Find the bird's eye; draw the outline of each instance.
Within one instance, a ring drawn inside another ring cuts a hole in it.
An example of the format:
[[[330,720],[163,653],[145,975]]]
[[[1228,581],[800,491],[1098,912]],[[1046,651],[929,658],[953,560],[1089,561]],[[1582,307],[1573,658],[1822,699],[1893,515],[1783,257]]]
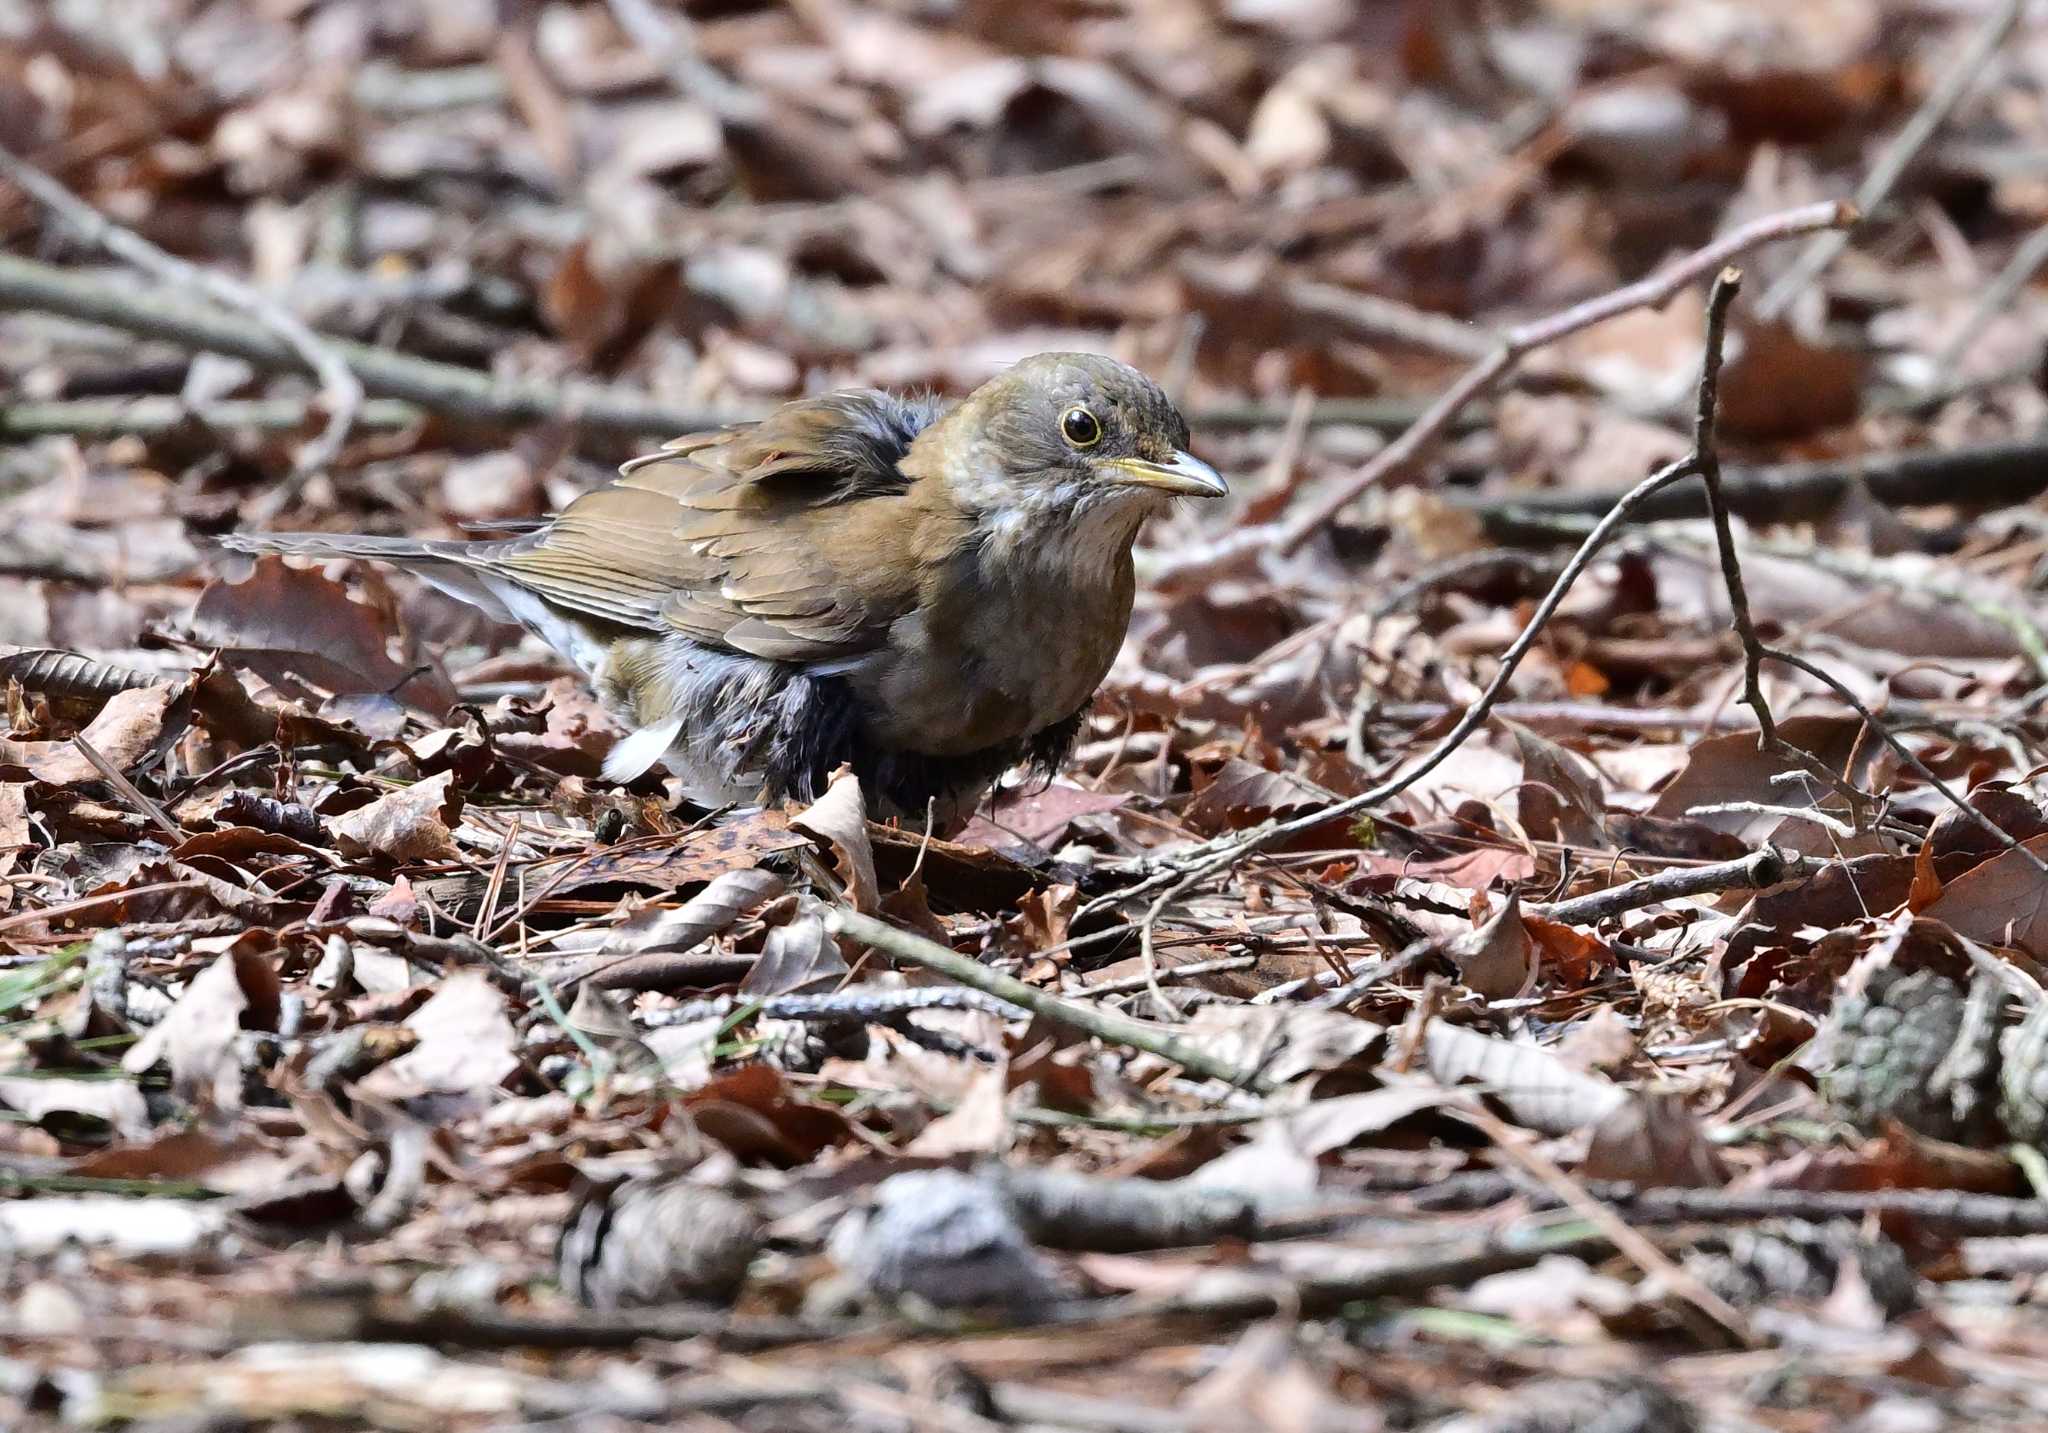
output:
[[[1075,448],[1088,448],[1099,442],[1102,436],[1102,429],[1097,417],[1085,407],[1075,406],[1066,410],[1061,419],[1061,430],[1067,442]]]

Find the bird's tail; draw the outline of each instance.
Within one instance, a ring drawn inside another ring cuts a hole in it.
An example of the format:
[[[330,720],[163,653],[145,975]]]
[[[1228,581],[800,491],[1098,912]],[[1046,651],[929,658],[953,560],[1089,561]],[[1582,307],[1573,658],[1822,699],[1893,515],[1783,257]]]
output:
[[[430,540],[370,535],[311,533],[226,534],[217,539],[223,548],[248,555],[272,554],[313,559],[349,558],[376,561],[413,572],[434,587],[475,606],[501,622],[519,621],[472,558],[473,543],[461,540]]]

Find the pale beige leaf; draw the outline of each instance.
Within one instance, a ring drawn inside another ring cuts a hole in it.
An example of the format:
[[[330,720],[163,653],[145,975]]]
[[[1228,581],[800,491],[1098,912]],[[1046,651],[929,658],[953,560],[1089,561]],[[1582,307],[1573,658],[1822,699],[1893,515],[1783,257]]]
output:
[[[52,1113],[85,1115],[106,1122],[120,1138],[131,1139],[146,1135],[149,1123],[146,1103],[137,1085],[132,1080],[48,1078],[0,1075],[0,1104],[35,1123]]]
[[[1498,911],[1480,926],[1456,936],[1444,945],[1444,953],[1458,969],[1462,982],[1478,994],[1489,999],[1507,999],[1522,993],[1533,973],[1533,945],[1521,917],[1519,895],[1511,894]]]
[[[454,774],[451,769],[375,800],[369,805],[335,818],[330,825],[342,852],[354,856],[374,855],[400,862],[427,862],[455,860],[459,855],[451,827],[461,819],[462,797],[453,789]]]
[[[1623,1088],[1568,1066],[1550,1051],[1435,1020],[1426,1028],[1425,1049],[1431,1074],[1445,1085],[1469,1082],[1479,1085],[1522,1126],[1546,1134],[1565,1134],[1604,1118],[1630,1098]]]
[[[278,977],[267,960],[251,951],[235,949],[222,954],[190,981],[168,1013],[125,1054],[121,1068],[138,1076],[163,1059],[171,1066],[174,1090],[182,1096],[223,1111],[240,1108],[242,1071],[236,1048],[237,1035],[245,1023],[258,1028],[275,1028],[280,996]]]
[[[476,1092],[494,1089],[517,1065],[515,1030],[506,1015],[504,998],[485,976],[476,972],[462,972],[446,977],[437,993],[404,1023],[418,1036],[418,1044],[404,1055],[372,1071],[357,1085],[364,1093],[396,1100],[430,1092]]]
[[[834,853],[835,863],[850,902],[862,913],[872,914],[879,909],[880,897],[871,841],[868,834],[864,798],[858,781],[849,770],[836,771],[825,794],[790,822],[793,827],[826,842]]]

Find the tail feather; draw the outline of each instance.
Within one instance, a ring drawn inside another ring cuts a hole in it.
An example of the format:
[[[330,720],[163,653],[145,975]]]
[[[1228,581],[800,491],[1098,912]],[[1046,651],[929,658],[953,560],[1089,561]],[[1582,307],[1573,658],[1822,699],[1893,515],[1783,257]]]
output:
[[[271,553],[310,558],[358,558],[384,561],[399,565],[425,560],[459,560],[467,555],[468,543],[459,541],[432,541],[402,537],[317,533],[223,534],[217,541],[230,550],[252,555]]]
[[[373,535],[309,533],[226,534],[218,539],[223,548],[249,555],[271,554],[314,559],[350,558],[382,562],[414,573],[439,590],[475,606],[499,621],[518,624],[519,620],[472,559],[472,543],[459,540],[429,540]]]

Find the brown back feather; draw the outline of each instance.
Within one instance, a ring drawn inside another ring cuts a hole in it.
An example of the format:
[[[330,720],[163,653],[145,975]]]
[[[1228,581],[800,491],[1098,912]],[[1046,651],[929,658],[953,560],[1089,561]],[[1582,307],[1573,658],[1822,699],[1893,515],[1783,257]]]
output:
[[[580,498],[544,529],[516,540],[472,547],[472,562],[572,612],[646,633],[676,632],[728,650],[776,660],[807,662],[854,656],[880,645],[893,621],[916,602],[921,552],[934,542],[949,551],[957,536],[932,484],[913,484],[896,465],[913,437],[936,418],[935,406],[867,392],[846,392],[790,403],[757,425],[683,439],[623,467],[619,479]]]

